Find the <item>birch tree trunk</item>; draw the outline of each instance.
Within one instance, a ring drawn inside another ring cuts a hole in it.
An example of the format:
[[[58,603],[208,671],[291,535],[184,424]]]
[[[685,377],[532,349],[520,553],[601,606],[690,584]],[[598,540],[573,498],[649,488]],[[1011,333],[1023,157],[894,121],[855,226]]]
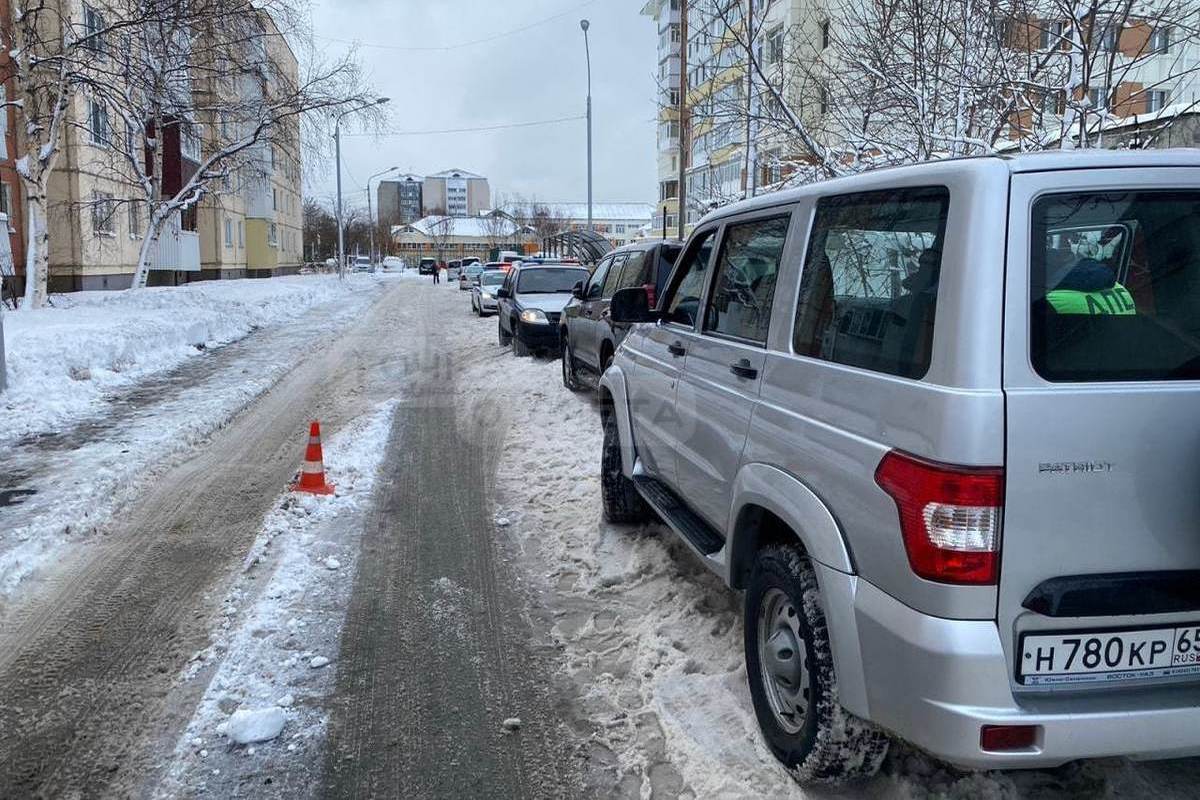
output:
[[[48,295],[49,241],[47,218],[47,193],[44,188],[38,187],[31,191],[29,187],[30,182],[26,179],[27,222],[26,262],[25,266],[26,278],[24,300],[22,307],[27,310],[39,308],[45,304]]]

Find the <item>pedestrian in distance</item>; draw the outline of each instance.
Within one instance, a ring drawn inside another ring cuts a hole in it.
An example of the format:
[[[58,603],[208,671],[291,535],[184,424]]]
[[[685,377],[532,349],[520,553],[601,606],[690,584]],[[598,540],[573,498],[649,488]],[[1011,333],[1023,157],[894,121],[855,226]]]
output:
[[[440,265],[435,265],[433,273],[433,282],[435,285],[441,283],[440,279],[441,269]]]

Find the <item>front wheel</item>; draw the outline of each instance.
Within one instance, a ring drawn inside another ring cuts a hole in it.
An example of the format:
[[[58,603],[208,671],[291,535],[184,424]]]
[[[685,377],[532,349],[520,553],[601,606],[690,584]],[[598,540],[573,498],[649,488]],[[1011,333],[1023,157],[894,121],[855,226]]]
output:
[[[573,392],[579,391],[584,387],[578,377],[576,368],[575,361],[568,336],[564,330],[562,337],[561,357],[562,377],[564,387]]]
[[[528,357],[531,353],[530,349],[522,339],[521,339],[514,326],[514,332],[511,339],[513,354],[517,357]]]
[[[613,523],[645,523],[653,520],[653,513],[634,485],[633,481],[624,475],[620,441],[615,412],[610,406],[602,410],[603,438],[601,472],[602,507],[606,520]]]
[[[744,644],[749,686],[758,723],[767,745],[800,783],[835,785],[876,774],[890,746],[887,736],[872,724],[847,712],[839,703],[831,646],[814,569],[806,556],[796,546],[770,546],[760,552],[746,591],[744,611]]]
[[[511,340],[511,334],[506,334],[503,329],[502,324],[498,321],[498,335],[499,345],[503,347],[508,346]]]

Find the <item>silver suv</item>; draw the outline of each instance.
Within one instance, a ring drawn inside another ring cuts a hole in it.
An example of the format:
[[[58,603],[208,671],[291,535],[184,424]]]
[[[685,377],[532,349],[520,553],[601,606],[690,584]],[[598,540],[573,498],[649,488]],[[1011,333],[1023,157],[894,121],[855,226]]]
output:
[[[945,161],[840,179],[738,203],[698,223],[655,310],[641,288],[624,289],[612,298],[611,317],[634,325],[602,380],[604,510],[611,521],[635,522],[661,516],[708,567],[745,594],[745,658],[757,719],[769,748],[804,782],[838,782],[876,771],[892,734],[956,765],[972,768],[1044,767],[1093,756],[1160,758],[1200,754],[1200,159],[1195,151],[1052,154]]]

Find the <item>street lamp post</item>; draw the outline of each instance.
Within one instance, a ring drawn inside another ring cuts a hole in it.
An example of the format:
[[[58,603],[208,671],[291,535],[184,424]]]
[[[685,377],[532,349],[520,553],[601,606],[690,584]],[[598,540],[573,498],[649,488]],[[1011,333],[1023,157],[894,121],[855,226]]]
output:
[[[380,97],[376,101],[350,109],[339,114],[335,115],[335,128],[336,174],[337,195],[336,212],[338,232],[338,272],[339,278],[344,278],[345,268],[342,185],[340,142],[340,124],[343,117],[363,110],[373,106],[387,104],[390,99],[386,97]]]
[[[593,123],[592,100],[590,54],[590,46],[588,34],[590,26],[589,20],[585,19],[580,22],[584,35],[587,64],[587,158],[588,230],[593,232],[593,138],[592,127]]]
[[[376,226],[376,221],[373,214],[371,190],[371,184],[374,179],[399,171],[399,167],[393,166],[368,178],[366,189],[368,208],[368,216],[370,220],[370,256],[372,264],[376,263],[376,256],[374,235]]]

